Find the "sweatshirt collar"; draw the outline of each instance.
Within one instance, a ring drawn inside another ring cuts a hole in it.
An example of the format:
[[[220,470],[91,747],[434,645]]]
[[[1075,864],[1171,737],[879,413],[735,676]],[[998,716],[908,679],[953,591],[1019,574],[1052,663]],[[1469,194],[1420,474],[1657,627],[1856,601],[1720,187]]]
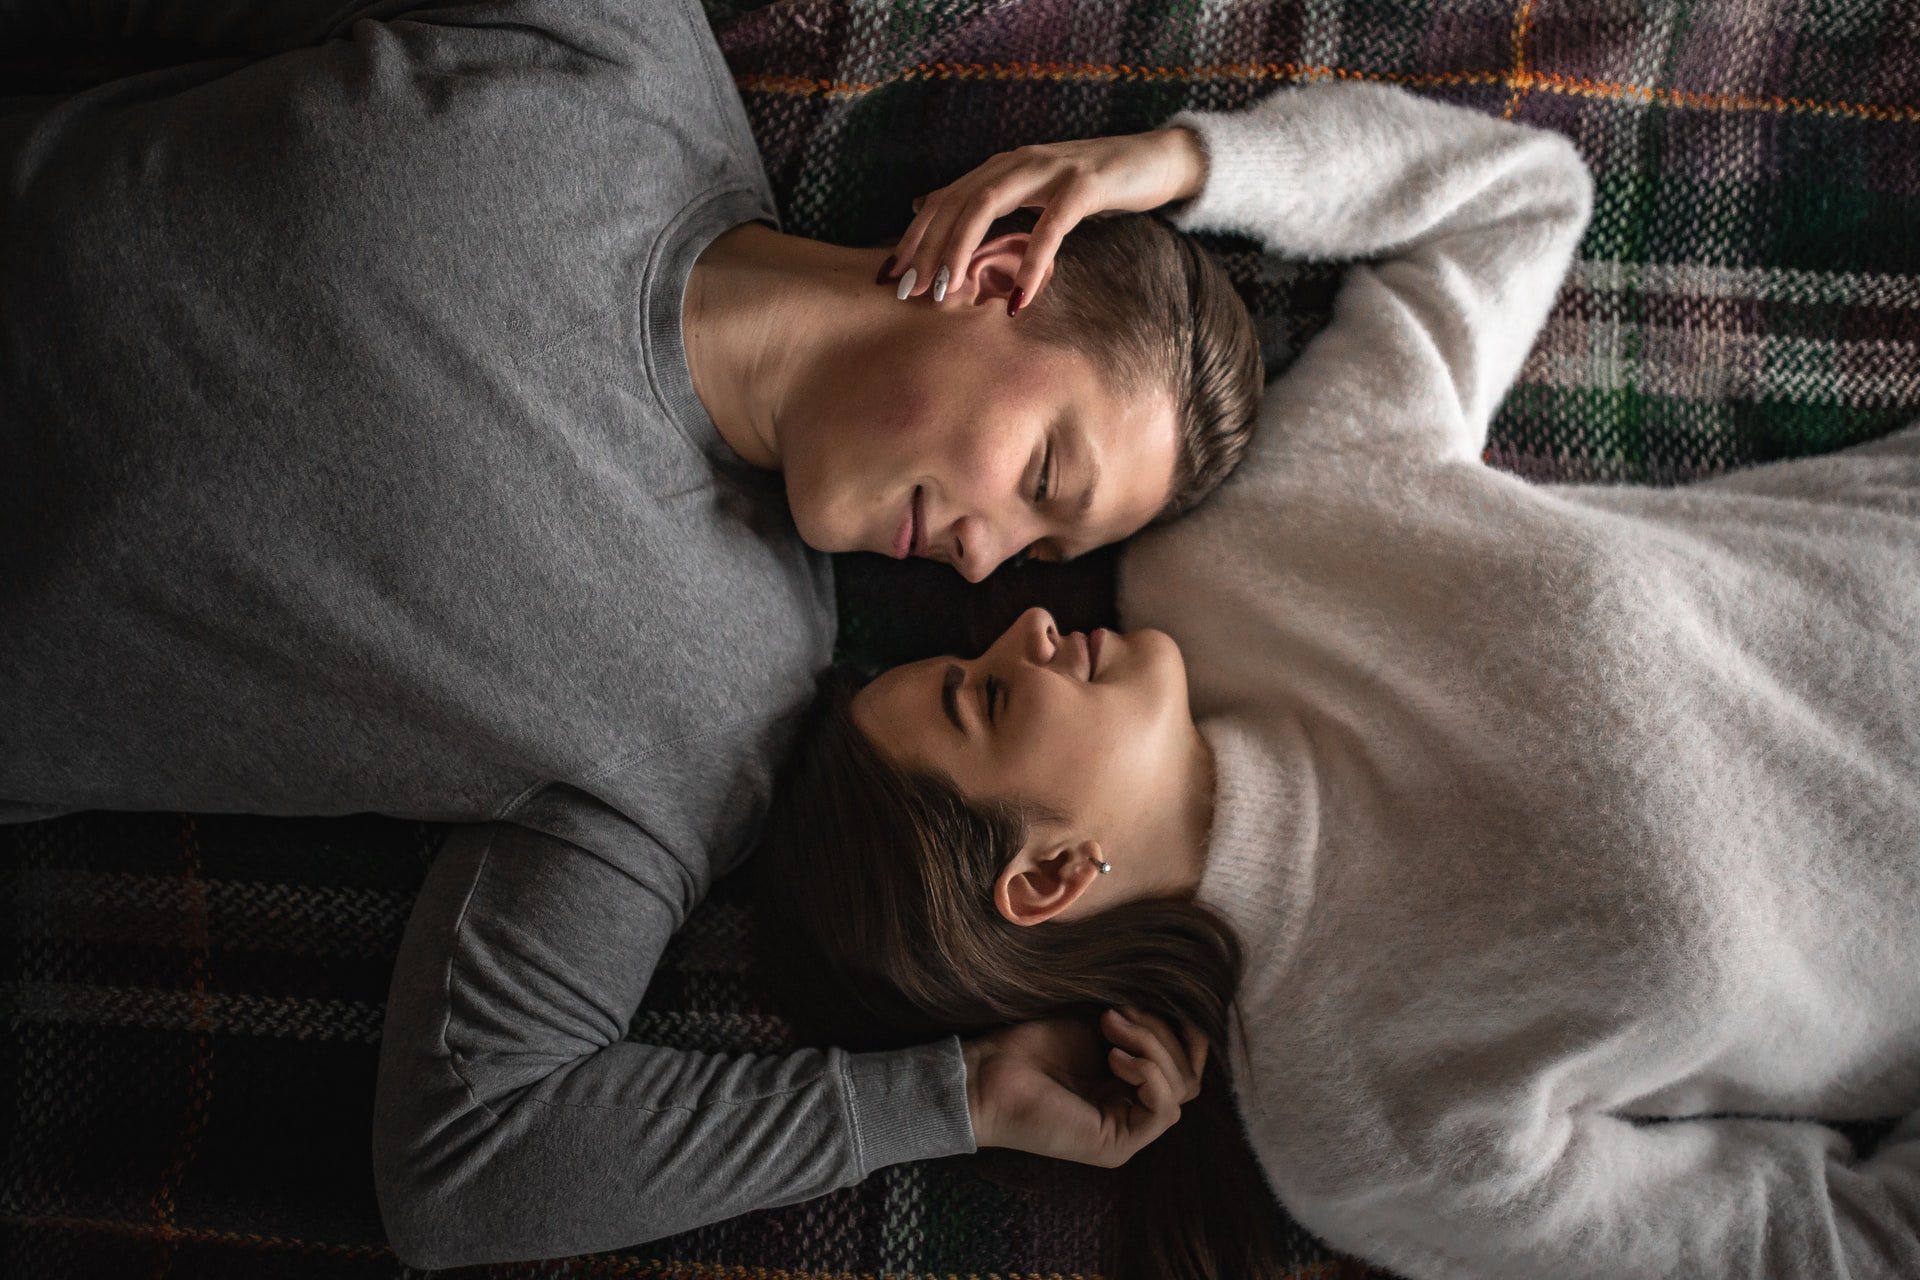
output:
[[[675,225],[662,235],[646,287],[642,353],[654,391],[678,431],[720,469],[737,477],[766,475],[749,467],[724,439],[694,388],[683,341],[685,291],[696,259],[719,235],[746,222],[758,220],[778,226],[774,213],[751,188],[729,186],[691,203],[680,214]]]

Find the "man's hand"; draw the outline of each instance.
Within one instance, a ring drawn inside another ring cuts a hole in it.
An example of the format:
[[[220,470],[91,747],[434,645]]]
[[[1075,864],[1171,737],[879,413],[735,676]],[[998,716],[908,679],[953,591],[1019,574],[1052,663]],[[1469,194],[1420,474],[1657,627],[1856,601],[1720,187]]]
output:
[[[1130,1008],[1122,1014],[1110,1009],[1102,1013],[1097,1027],[1077,1018],[1053,1018],[1006,1026],[964,1043],[969,1107],[978,1147],[1003,1147],[1105,1167],[1118,1167],[1167,1130],[1179,1118],[1181,1105],[1197,1096],[1209,1046],[1206,1038],[1191,1027],[1178,1036],[1166,1021]]]

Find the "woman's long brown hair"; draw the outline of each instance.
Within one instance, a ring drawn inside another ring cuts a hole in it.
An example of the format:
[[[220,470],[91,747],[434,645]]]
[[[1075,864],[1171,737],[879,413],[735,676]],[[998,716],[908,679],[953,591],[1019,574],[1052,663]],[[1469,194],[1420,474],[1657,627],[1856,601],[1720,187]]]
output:
[[[909,773],[888,761],[853,723],[850,708],[858,677],[837,669],[828,673],[775,795],[754,872],[761,968],[801,1038],[857,1050],[921,1043],[952,1033],[964,1037],[1009,1023],[1073,1012],[1094,1019],[1105,1006],[1130,1005],[1202,1030],[1212,1045],[1200,1093],[1169,1131],[1121,1167],[1107,1269],[1110,1280],[1175,1280],[1222,1277],[1262,1280],[1290,1273],[1298,1248],[1254,1160],[1230,1097],[1225,1064],[1229,1010],[1242,968],[1240,945],[1223,918],[1197,901],[1169,898],[1127,902],[1085,919],[1022,928],[1003,919],[993,907],[991,886],[1022,843],[1030,816],[1011,804],[973,802],[942,776]]]

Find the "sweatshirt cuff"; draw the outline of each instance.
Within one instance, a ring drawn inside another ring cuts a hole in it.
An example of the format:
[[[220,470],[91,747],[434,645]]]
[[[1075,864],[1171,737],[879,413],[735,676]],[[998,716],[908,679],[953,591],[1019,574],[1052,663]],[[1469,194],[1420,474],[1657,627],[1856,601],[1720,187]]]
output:
[[[968,1106],[965,1063],[958,1035],[903,1050],[847,1054],[844,1076],[861,1177],[879,1168],[905,1161],[971,1153],[977,1149]]]

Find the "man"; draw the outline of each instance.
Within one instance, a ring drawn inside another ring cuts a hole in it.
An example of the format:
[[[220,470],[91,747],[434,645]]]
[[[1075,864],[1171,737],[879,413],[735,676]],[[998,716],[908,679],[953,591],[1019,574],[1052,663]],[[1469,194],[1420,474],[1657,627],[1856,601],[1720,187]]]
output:
[[[70,96],[1,102],[0,539],[10,562],[0,604],[0,817],[21,821],[89,807],[322,814],[366,811],[466,822],[435,862],[407,932],[389,1010],[374,1144],[383,1209],[405,1257],[441,1265],[623,1244],[851,1182],[879,1164],[973,1148],[966,1063],[957,1040],[894,1054],[712,1057],[621,1040],[666,939],[751,840],[774,764],[835,634],[827,550],[931,555],[977,580],[1010,555],[1071,556],[1193,502],[1237,457],[1259,388],[1249,329],[1211,340],[1241,353],[1240,377],[1207,404],[1186,385],[1134,387],[1043,330],[1048,298],[1009,316],[1025,241],[1016,233],[983,245],[939,299],[874,287],[879,254],[783,236],[742,108],[699,7],[688,3],[160,3],[58,7],[6,0],[0,34],[17,43],[113,34],[194,44],[209,56]],[[1199,344],[1178,310],[1132,306],[1109,318]],[[1225,287],[1217,271],[1161,281],[1183,300]],[[1049,292],[1074,288],[1066,251]],[[1125,299],[1138,281],[1087,279]]]

